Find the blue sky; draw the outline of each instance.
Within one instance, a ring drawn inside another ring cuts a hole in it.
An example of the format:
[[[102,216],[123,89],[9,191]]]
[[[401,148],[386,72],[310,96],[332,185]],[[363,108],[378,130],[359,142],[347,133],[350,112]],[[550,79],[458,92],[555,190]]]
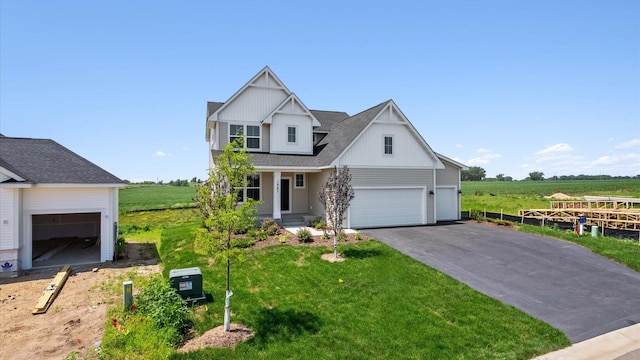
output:
[[[204,135],[206,101],[225,101],[267,64],[310,109],[345,111],[352,115],[392,98],[434,150],[469,166],[482,166],[490,177],[500,174],[523,180],[531,171],[543,171],[545,176],[589,174],[640,175],[640,0],[594,1],[321,1],[309,3],[294,1],[58,1],[0,0],[0,132],[7,136],[52,138],[121,178],[133,181],[205,177],[208,160]]]

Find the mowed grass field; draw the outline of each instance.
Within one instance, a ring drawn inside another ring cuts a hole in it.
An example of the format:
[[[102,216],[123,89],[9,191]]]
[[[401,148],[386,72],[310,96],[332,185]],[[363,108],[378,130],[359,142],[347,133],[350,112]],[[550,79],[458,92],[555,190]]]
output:
[[[524,181],[502,182],[493,181],[479,182],[462,182],[462,211],[475,210],[493,212],[503,212],[507,214],[518,215],[518,210],[535,209],[545,209],[550,207],[550,200],[543,197],[559,192],[570,196],[579,197],[586,195],[621,197],[631,197],[640,198],[640,178],[624,180],[587,180],[553,181],[548,180],[540,181]]]
[[[479,293],[446,275],[412,259],[375,240],[341,246],[338,250],[349,258],[343,263],[329,263],[320,259],[321,254],[331,252],[330,248],[283,245],[244,250],[244,261],[231,263],[231,286],[234,294],[231,300],[232,322],[244,324],[255,331],[255,337],[231,349],[209,349],[183,354],[171,349],[159,350],[145,345],[158,343],[145,338],[153,334],[130,332],[116,348],[102,350],[114,358],[152,358],[159,354],[170,354],[167,358],[204,359],[216,358],[245,359],[253,358],[270,359],[294,358],[299,359],[527,359],[570,345],[567,337],[557,329],[510,306]],[[205,292],[211,295],[213,301],[192,309],[196,332],[201,333],[222,324],[224,309],[225,264],[194,251],[194,232],[202,222],[197,209],[176,209],[193,197],[183,188],[162,186],[147,188],[121,189],[121,200],[129,201],[119,221],[147,241],[155,242],[167,277],[170,270],[197,266],[202,270]],[[158,194],[171,193],[170,200],[157,199]],[[157,208],[164,205],[165,210],[132,210]],[[112,325],[107,324],[107,332],[116,332]]]

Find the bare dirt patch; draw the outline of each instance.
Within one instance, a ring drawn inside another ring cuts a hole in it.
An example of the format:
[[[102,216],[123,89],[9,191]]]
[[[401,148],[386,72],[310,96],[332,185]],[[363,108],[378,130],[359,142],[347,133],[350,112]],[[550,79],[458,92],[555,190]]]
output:
[[[56,299],[46,313],[37,315],[31,313],[46,286],[50,283],[60,268],[27,271],[20,277],[8,279],[0,279],[0,323],[2,327],[0,338],[0,360],[9,359],[63,359],[72,352],[77,352],[77,358],[84,358],[93,352],[96,345],[103,338],[108,308],[114,304],[122,302],[121,295],[111,295],[105,290],[101,289],[100,285],[114,280],[119,276],[133,270],[143,274],[160,272],[161,268],[157,264],[157,252],[151,250],[152,244],[143,244],[127,243],[127,257],[117,262],[78,266],[72,266],[72,272]]]
[[[325,253],[327,254],[322,254],[321,259],[326,261],[333,262],[342,262],[346,260],[346,258],[345,256],[341,254],[337,254],[337,258],[336,256],[335,258],[333,253]]]
[[[239,343],[253,337],[254,331],[240,324],[235,324],[231,323],[229,332],[224,331],[224,326],[219,326],[209,330],[202,334],[187,341],[178,351],[183,353],[197,350],[208,347],[228,347],[233,348]]]

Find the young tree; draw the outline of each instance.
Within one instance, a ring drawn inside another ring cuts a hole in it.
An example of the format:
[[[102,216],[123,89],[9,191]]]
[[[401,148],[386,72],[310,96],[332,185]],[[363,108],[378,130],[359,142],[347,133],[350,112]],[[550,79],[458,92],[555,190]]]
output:
[[[249,161],[251,156],[243,147],[243,138],[238,138],[223,148],[223,153],[216,157],[214,168],[209,170],[209,178],[198,187],[196,201],[204,219],[204,226],[198,233],[196,239],[196,246],[200,251],[226,262],[226,289],[224,323],[225,332],[230,330],[230,297],[233,293],[230,289],[230,264],[232,260],[241,260],[241,250],[232,246],[231,239],[237,230],[253,226],[257,219],[257,201],[248,198],[241,202],[243,189],[247,184],[247,176],[256,173],[253,164]]]
[[[332,226],[334,233],[334,258],[337,258],[337,235],[342,233],[344,217],[351,201],[355,197],[353,188],[350,184],[351,180],[351,176],[346,165],[340,170],[336,167],[333,172],[329,175],[324,187],[320,193],[319,200],[325,208],[328,225]]]

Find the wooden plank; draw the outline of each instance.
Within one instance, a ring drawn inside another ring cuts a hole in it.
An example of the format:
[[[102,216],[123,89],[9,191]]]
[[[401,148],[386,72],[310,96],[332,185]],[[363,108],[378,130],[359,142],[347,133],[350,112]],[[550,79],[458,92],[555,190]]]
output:
[[[69,275],[71,271],[71,267],[67,265],[62,268],[60,272],[58,272],[51,283],[46,287],[31,314],[38,314],[45,313],[53,302],[61,290]]]
[[[54,248],[48,251],[39,257],[35,259],[34,260],[34,261],[39,262],[48,260],[54,255],[60,252],[70,245],[72,241],[68,240],[64,242],[59,244]]]

